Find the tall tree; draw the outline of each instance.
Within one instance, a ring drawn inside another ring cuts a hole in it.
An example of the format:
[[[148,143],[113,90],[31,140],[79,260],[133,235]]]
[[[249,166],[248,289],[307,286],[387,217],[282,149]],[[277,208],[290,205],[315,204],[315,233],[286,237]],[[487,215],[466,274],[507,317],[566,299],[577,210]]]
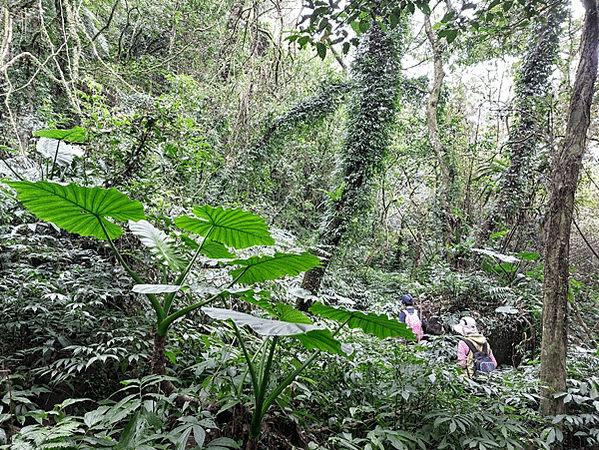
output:
[[[554,397],[553,393],[566,391],[567,323],[568,292],[569,282],[569,246],[575,196],[582,159],[586,144],[586,136],[590,121],[590,113],[597,73],[599,38],[599,0],[584,0],[583,3],[586,10],[580,45],[580,59],[570,103],[567,126],[563,144],[553,157],[552,161],[549,205],[545,221],[545,266],[544,270],[541,360],[540,376],[542,400],[541,405],[542,413],[548,415],[563,414],[567,409],[562,399]]]
[[[363,36],[351,68],[354,85],[350,94],[346,134],[341,157],[341,185],[321,228],[318,239],[316,254],[324,260],[322,266],[306,272],[302,286],[314,294],[319,291],[322,279],[331,258],[353,219],[363,212],[369,209],[375,180],[375,175],[380,172],[385,153],[390,142],[390,132],[395,116],[400,75],[398,43],[398,28],[392,32],[385,32],[377,22],[373,21],[368,30]]]
[[[453,213],[454,201],[458,195],[456,180],[456,162],[453,154],[442,142],[438,121],[439,111],[439,103],[445,75],[443,68],[443,53],[446,47],[446,43],[444,38],[439,39],[434,33],[429,14],[424,15],[424,26],[427,37],[432,49],[433,61],[433,81],[427,104],[427,123],[430,142],[437,159],[439,171],[439,199],[440,217],[443,234],[443,240],[446,245],[452,243],[455,232],[456,219]],[[448,11],[453,12],[451,1],[446,1]]]
[[[561,26],[566,16],[566,1],[560,0],[551,3],[542,14],[543,20],[534,20],[525,55],[515,79],[515,107],[514,126],[510,128],[507,146],[510,164],[503,175],[497,200],[493,210],[482,225],[478,241],[479,246],[483,245],[490,235],[503,223],[512,226],[517,226],[520,211],[531,203],[534,196],[533,185],[535,177],[534,169],[537,158],[539,144],[544,141],[547,118],[546,99],[552,88],[551,79],[554,64],[558,54]]]

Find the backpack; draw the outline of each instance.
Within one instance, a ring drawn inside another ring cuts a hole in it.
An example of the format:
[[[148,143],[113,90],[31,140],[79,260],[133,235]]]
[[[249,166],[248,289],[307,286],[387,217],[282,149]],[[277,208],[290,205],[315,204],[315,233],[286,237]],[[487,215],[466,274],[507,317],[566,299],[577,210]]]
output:
[[[496,367],[488,352],[488,345],[486,342],[481,350],[478,350],[472,342],[468,340],[464,339],[464,341],[471,351],[472,351],[474,359],[474,375],[483,374],[487,374],[493,371]]]
[[[417,337],[418,343],[420,341],[424,333],[423,334],[422,324],[421,320],[418,315],[418,312],[415,310],[411,313],[404,309],[405,316],[405,320],[406,326],[412,330],[412,331]]]

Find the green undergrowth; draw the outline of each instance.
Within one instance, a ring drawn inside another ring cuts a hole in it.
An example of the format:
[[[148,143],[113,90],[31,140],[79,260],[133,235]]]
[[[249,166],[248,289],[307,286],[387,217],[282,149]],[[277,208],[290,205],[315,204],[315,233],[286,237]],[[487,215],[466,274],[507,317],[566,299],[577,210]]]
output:
[[[235,425],[254,407],[247,360],[238,341],[241,336],[250,355],[262,350],[265,341],[241,327],[242,336],[228,323],[209,320],[199,310],[173,324],[165,352],[168,362],[166,376],[149,375],[153,325],[145,298],[131,293],[132,283],[103,246],[85,238],[77,238],[22,213],[9,224],[0,225],[2,256],[0,268],[0,344],[4,374],[1,381],[0,446],[13,449],[92,448],[138,449],[235,448],[244,445]],[[264,420],[267,426],[258,444],[267,449],[277,422],[300,431],[303,441],[286,445],[316,449],[429,449],[547,448],[560,440],[570,448],[590,448],[599,441],[599,376],[599,358],[595,350],[579,346],[570,346],[568,392],[558,393],[569,406],[568,416],[552,418],[538,415],[538,361],[528,356],[518,368],[503,366],[487,379],[471,381],[459,376],[455,363],[456,336],[429,336],[419,345],[392,338],[380,339],[351,328],[340,332],[346,355],[321,353],[282,392]],[[328,281],[320,301],[395,316],[399,313],[391,298],[391,292],[409,289],[441,299],[461,286],[483,285],[480,279],[442,269],[418,282],[407,276],[378,275],[374,270],[352,275],[344,274]],[[272,388],[312,355],[296,340],[286,340],[275,347],[276,362],[268,382]],[[296,277],[265,283],[273,299],[291,305]],[[191,398],[200,399],[199,404],[177,402],[177,395],[165,395],[158,386],[166,379]],[[137,251],[124,237],[118,244],[131,259]],[[238,311],[257,314],[254,306],[238,301],[234,306]],[[149,270],[150,262],[140,258],[140,270]],[[315,323],[326,324],[328,320],[320,318]]]

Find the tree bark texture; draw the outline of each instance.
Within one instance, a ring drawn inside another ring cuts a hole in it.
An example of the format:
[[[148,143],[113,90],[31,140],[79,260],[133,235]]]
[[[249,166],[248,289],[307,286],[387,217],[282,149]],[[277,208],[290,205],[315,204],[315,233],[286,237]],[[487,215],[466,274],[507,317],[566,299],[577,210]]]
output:
[[[563,414],[567,408],[561,399],[552,397],[555,392],[566,391],[567,319],[569,272],[568,253],[573,214],[574,198],[578,182],[581,164],[586,142],[586,135],[590,122],[590,112],[597,72],[599,38],[598,5],[599,0],[585,0],[584,4],[586,11],[580,46],[580,60],[570,104],[568,121],[563,145],[552,160],[550,196],[545,225],[546,244],[543,295],[542,335],[540,379],[541,385],[541,413],[547,415]]]
[[[439,205],[440,205],[443,230],[443,242],[447,245],[451,244],[454,238],[455,232],[456,220],[452,212],[454,200],[457,196],[455,181],[455,161],[450,149],[445,146],[441,139],[438,122],[439,108],[439,101],[445,75],[443,68],[443,51],[444,44],[437,39],[431,25],[430,16],[425,15],[424,20],[425,31],[433,52],[433,82],[427,104],[427,121],[429,140],[436,156],[439,167],[440,179]]]

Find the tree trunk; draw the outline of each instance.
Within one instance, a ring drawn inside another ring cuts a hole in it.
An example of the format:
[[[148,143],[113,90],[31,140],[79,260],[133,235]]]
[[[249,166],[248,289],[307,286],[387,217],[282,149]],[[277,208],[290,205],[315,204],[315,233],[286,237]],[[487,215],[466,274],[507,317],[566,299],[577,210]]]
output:
[[[585,0],[584,4],[586,11],[580,46],[580,59],[570,105],[567,127],[563,145],[552,161],[550,196],[545,225],[546,248],[543,293],[542,337],[540,378],[541,386],[541,413],[545,415],[564,414],[566,407],[561,398],[554,398],[553,393],[566,391],[567,321],[569,270],[568,257],[570,236],[573,214],[574,197],[578,182],[581,163],[586,143],[586,135],[590,122],[590,112],[597,73],[598,51],[599,41],[598,0]]]
[[[455,178],[452,168],[453,164],[452,157],[448,150],[443,144],[440,135],[438,121],[438,108],[441,91],[445,75],[442,58],[444,45],[438,40],[433,31],[429,15],[424,16],[424,25],[425,31],[433,52],[433,82],[428,99],[426,112],[429,140],[436,156],[439,169],[439,193],[438,198],[440,210],[440,217],[443,233],[443,243],[448,246],[453,240],[453,226],[455,222],[452,212],[452,202],[454,186],[453,178]]]
[[[231,73],[231,61],[237,51],[236,49],[238,28],[243,16],[246,5],[246,0],[235,0],[232,5],[229,14],[226,27],[227,33],[225,40],[222,44],[219,56],[218,61],[223,61],[223,66],[221,72],[221,76],[224,82],[228,79]]]
[[[547,9],[543,16],[544,20],[537,20],[534,24],[532,32],[515,84],[515,124],[510,130],[507,146],[510,157],[510,164],[501,178],[501,186],[497,200],[493,209],[482,225],[476,245],[482,248],[489,237],[493,233],[504,223],[510,226],[517,226],[520,210],[533,202],[534,194],[533,186],[535,177],[535,167],[538,143],[544,141],[543,130],[547,128],[546,117],[546,97],[552,88],[550,79],[559,49],[559,36],[561,32],[561,25],[565,17],[565,0],[560,0]]]
[[[330,260],[353,220],[369,210],[376,175],[380,172],[385,154],[390,141],[390,128],[394,120],[397,102],[400,69],[397,37],[385,32],[374,22],[363,38],[352,65],[352,76],[356,82],[350,96],[348,108],[348,119],[340,171],[343,175],[339,197],[333,202],[319,234],[316,255],[322,259],[322,267],[309,270],[305,273],[302,286],[313,294],[318,292]],[[311,305],[301,300],[298,303],[298,309],[305,310]],[[402,27],[398,26],[394,32],[400,31]]]

